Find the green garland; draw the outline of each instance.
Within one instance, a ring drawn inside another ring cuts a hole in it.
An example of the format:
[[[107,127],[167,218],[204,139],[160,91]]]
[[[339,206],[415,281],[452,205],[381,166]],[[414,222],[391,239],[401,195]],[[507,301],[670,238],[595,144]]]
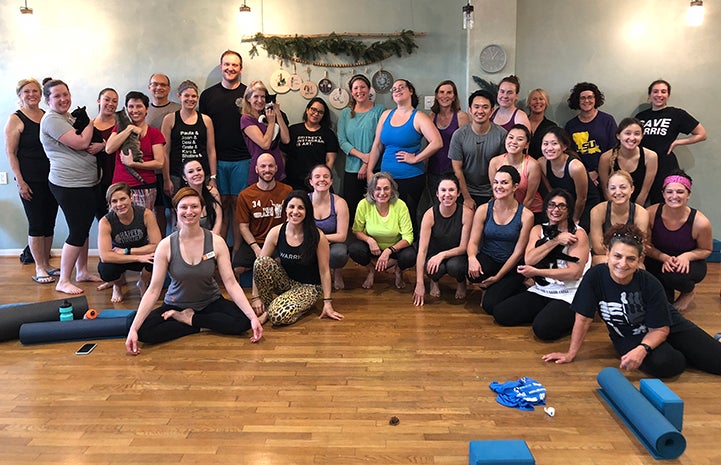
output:
[[[405,53],[412,54],[417,47],[414,31],[404,30],[399,34],[382,41],[376,41],[368,45],[361,41],[343,37],[333,32],[326,36],[310,37],[299,36],[289,37],[266,36],[261,33],[256,34],[251,41],[255,42],[249,53],[251,57],[259,55],[257,47],[259,45],[266,50],[269,56],[275,57],[285,60],[308,62],[315,61],[319,55],[343,55],[351,57],[357,62],[364,63],[373,63],[382,61],[393,55],[400,57]]]

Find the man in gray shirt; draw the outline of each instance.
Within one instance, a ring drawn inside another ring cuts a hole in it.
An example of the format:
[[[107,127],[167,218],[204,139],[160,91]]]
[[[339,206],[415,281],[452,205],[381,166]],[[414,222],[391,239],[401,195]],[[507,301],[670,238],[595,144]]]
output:
[[[484,90],[477,90],[469,98],[469,113],[471,120],[471,124],[463,126],[455,131],[451,139],[448,156],[451,160],[455,176],[458,178],[465,207],[473,209],[480,205],[488,202],[492,196],[492,189],[491,182],[488,177],[488,169],[489,163],[492,158],[505,152],[505,138],[508,131],[491,122],[491,116],[494,106],[495,99],[492,94]]]

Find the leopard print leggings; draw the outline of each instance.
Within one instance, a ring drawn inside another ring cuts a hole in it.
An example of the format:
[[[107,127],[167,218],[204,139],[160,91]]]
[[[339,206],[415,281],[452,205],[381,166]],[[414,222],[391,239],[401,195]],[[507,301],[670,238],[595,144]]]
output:
[[[300,283],[289,278],[282,266],[272,257],[260,257],[255,261],[253,274],[258,294],[265,306],[270,322],[274,325],[288,325],[294,323],[309,310],[322,295],[322,287],[318,285]],[[274,300],[274,293],[278,295]]]

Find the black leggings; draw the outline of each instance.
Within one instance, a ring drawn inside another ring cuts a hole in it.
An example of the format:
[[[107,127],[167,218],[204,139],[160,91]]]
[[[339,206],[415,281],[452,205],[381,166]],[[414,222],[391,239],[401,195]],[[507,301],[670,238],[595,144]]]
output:
[[[682,373],[687,365],[712,374],[721,375],[721,343],[696,325],[691,323],[692,327],[682,331],[671,333],[664,342],[647,355],[641,365],[640,370],[654,377],[665,378],[676,376]],[[614,346],[620,356],[639,346],[643,338],[643,334],[638,336],[622,338],[614,341]]]
[[[122,276],[125,271],[140,271],[145,270],[152,273],[152,264],[136,262],[128,263],[107,263],[100,261],[98,264],[98,271],[102,280],[106,282],[112,282],[117,280]]]
[[[562,300],[542,296],[529,291],[524,291],[509,298],[497,304],[493,313],[493,317],[498,324],[504,326],[517,326],[531,324],[534,333],[540,340],[549,341],[558,339],[570,333],[574,325],[575,314],[570,308],[570,304]]]
[[[356,173],[345,172],[343,180],[343,197],[346,201],[349,209],[349,221],[352,226],[355,216],[355,212],[358,204],[365,196],[367,192],[367,180],[365,179],[359,180]]]
[[[35,237],[50,237],[54,235],[55,222],[58,209],[58,204],[50,189],[47,181],[41,182],[27,182],[32,192],[32,197],[29,201],[21,197],[22,202],[25,213],[28,220],[28,236]]]
[[[442,262],[435,273],[427,275],[432,281],[437,282],[446,274],[456,279],[458,283],[465,281],[467,277],[468,267],[467,255],[454,256],[447,259]],[[427,260],[424,270],[415,270],[418,272],[427,270]]]
[[[414,240],[417,240],[420,233],[420,229],[418,221],[418,206],[425,187],[425,175],[421,175],[415,177],[404,179],[395,179],[398,185],[399,197],[402,200],[406,203],[410,216],[414,233]]]
[[[702,281],[707,273],[707,265],[705,260],[690,261],[688,273],[666,272],[662,272],[662,263],[654,259],[648,258],[645,260],[646,269],[656,277],[661,283],[665,291],[668,301],[674,303],[674,291],[677,290],[682,293],[688,293],[693,291],[696,284]]]
[[[150,312],[138,331],[138,339],[145,343],[158,343],[173,340],[188,335],[198,333],[203,327],[223,334],[238,335],[243,334],[251,328],[250,321],[234,302],[228,300],[221,296],[221,297],[207,306],[201,311],[196,311],[190,326],[171,318],[165,320],[161,315],[168,310],[176,310],[180,311],[185,309],[172,305],[164,304]]]
[[[371,253],[370,248],[366,242],[357,240],[348,245],[348,253],[351,259],[360,265],[365,266],[369,265],[375,256]],[[413,246],[409,246],[391,254],[390,258],[398,261],[398,265],[402,271],[414,266],[416,258],[416,252]]]
[[[498,281],[486,288],[482,299],[481,306],[486,313],[493,315],[497,304],[524,290],[523,283],[524,277],[518,274],[515,265],[509,272]],[[505,263],[495,262],[492,258],[480,252],[477,256],[484,274],[476,278],[469,277],[469,281],[476,283],[480,283],[484,280],[497,274]]]
[[[73,188],[62,187],[49,183],[50,189],[63,212],[69,230],[69,234],[65,242],[71,246],[82,247],[88,238],[90,229],[97,210],[100,198],[98,186]]]

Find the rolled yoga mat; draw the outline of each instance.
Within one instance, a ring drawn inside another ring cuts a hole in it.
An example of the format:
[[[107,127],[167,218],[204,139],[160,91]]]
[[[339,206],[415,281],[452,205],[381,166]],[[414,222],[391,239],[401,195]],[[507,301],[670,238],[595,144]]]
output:
[[[64,322],[57,321],[23,324],[20,329],[19,336],[20,342],[24,344],[31,344],[74,341],[97,339],[126,337],[133,320],[134,314],[119,318],[98,318],[90,320],[83,319]]]
[[[20,327],[25,323],[30,323],[52,321],[59,321],[60,314],[58,308],[67,300],[73,307],[73,315],[75,319],[82,319],[89,307],[85,296],[77,296],[56,300],[41,302],[20,303],[3,305],[0,309],[0,341],[18,339]]]
[[[601,395],[652,455],[655,459],[676,459],[683,453],[686,447],[686,441],[682,434],[628,381],[617,368],[604,368],[597,376],[598,384],[602,387],[598,391]]]

